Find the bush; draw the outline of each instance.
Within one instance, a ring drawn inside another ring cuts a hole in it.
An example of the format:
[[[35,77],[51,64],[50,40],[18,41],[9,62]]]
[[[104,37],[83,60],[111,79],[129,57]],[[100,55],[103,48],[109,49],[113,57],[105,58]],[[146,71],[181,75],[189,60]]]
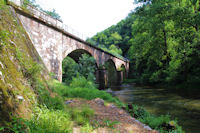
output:
[[[159,130],[161,132],[166,133],[170,132],[170,133],[174,132],[175,133],[183,133],[182,128],[178,125],[176,121],[172,121],[170,120],[170,116],[168,115],[162,115],[158,117],[153,115],[148,112],[142,107],[140,107],[136,105],[132,104],[133,109],[129,109],[127,104],[126,109],[130,114],[143,123],[148,125],[153,129]]]

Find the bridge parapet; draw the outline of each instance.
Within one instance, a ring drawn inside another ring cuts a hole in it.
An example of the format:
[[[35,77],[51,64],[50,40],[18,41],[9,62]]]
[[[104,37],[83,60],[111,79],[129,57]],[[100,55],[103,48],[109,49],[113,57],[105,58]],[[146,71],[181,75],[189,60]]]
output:
[[[63,32],[67,32],[79,38],[79,39],[86,40],[87,38],[86,36],[79,32],[75,30],[69,26],[63,23],[61,20],[53,18],[53,17],[43,11],[42,11],[39,9],[29,4],[27,6],[26,4],[26,9],[28,9],[29,13],[30,13],[36,17],[36,18],[41,20],[47,23],[48,24],[58,28],[59,29],[65,31]],[[8,4],[14,4],[18,7],[15,7],[19,10],[23,10],[23,8],[22,8],[24,5],[24,0],[7,0]]]

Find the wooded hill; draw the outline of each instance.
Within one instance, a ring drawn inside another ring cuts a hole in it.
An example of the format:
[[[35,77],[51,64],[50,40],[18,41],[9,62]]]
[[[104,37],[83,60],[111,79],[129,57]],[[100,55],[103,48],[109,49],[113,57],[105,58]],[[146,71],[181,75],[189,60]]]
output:
[[[134,67],[130,69],[133,76],[143,83],[167,83],[187,85],[199,86],[200,82],[200,33],[199,29],[200,19],[200,0],[139,0],[135,2],[143,5],[139,7],[131,12],[125,19],[105,30],[97,34],[93,37],[87,40],[94,44],[103,45],[108,48],[113,44],[119,48],[123,51],[123,55],[129,58],[133,64]]]

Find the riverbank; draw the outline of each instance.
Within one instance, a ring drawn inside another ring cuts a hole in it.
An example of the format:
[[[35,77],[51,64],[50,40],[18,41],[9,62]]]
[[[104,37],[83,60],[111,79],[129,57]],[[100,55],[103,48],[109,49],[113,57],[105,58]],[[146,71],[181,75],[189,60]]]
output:
[[[86,106],[90,106],[94,111],[95,112],[94,117],[93,116],[90,120],[90,122],[94,129],[93,132],[102,133],[108,133],[113,132],[113,133],[117,132],[124,133],[131,133],[129,132],[138,133],[158,133],[158,131],[153,130],[148,126],[143,124],[134,118],[129,115],[126,111],[117,107],[113,104],[104,102],[104,100],[99,98],[93,99],[94,100],[78,99],[77,98],[75,99],[67,100],[66,102],[70,108],[78,108],[88,105]],[[75,129],[74,127],[74,132],[79,132],[81,128],[80,127],[76,127]]]
[[[132,103],[139,106],[139,107],[143,107],[149,112],[154,115],[158,116],[165,115],[170,115],[172,120],[173,119],[178,120],[179,126],[180,124],[185,132],[194,133],[198,133],[199,129],[200,111],[200,99],[196,98],[194,98],[193,94],[189,93],[188,92],[188,91],[172,89],[160,88],[156,88],[148,86],[138,86],[134,84],[125,84],[120,86],[116,86],[108,90],[113,94],[111,95],[113,95],[117,97],[122,101],[128,103]]]
[[[200,85],[196,83],[197,84],[192,84],[182,83],[180,84],[176,83],[178,84],[174,83],[154,83],[144,82],[140,80],[142,79],[134,78],[127,78],[129,79],[125,79],[123,82],[123,84],[130,84],[134,83],[135,84],[138,86],[148,86],[156,88],[160,88],[173,89],[179,89],[190,90],[198,92],[200,95]]]
[[[171,132],[175,132],[182,133],[181,127],[177,125],[175,121],[171,121],[168,117],[163,116],[157,117],[152,116],[142,108],[138,106],[125,104],[115,97],[113,97],[108,93],[104,91],[96,89],[94,84],[82,77],[77,77],[72,80],[71,85],[62,84],[54,80],[49,82],[50,96],[48,92],[43,90],[40,95],[42,94],[45,105],[38,105],[33,108],[32,115],[30,119],[17,118],[13,118],[11,127],[1,127],[0,131],[6,132],[10,131],[19,132],[58,132],[69,133],[73,132],[77,133],[82,132],[90,133],[99,132],[99,133],[106,132],[104,133],[112,132],[114,133],[119,131],[123,133],[128,132],[145,133],[149,133],[158,132],[155,129],[165,133]],[[141,123],[143,119],[145,125]],[[153,130],[146,125],[149,125]],[[141,121],[140,123],[136,118]]]

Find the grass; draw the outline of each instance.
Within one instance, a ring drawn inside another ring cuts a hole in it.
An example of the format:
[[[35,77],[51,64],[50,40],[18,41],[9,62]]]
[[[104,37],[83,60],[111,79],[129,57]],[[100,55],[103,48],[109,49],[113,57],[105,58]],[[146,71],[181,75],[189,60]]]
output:
[[[12,128],[2,127],[0,130],[5,131],[9,129],[12,131],[27,131],[33,133],[38,133],[36,132],[45,133],[60,132],[65,133],[72,132],[74,126],[78,126],[81,128],[81,132],[91,132],[97,127],[102,127],[102,125],[95,125],[90,123],[90,119],[94,116],[94,111],[90,107],[86,105],[81,107],[71,108],[67,106],[61,107],[60,106],[64,101],[63,99],[65,98],[82,98],[90,100],[98,97],[104,99],[105,101],[112,102],[116,104],[121,105],[120,104],[124,106],[118,99],[114,98],[109,94],[103,91],[98,90],[91,87],[91,83],[86,80],[80,81],[80,76],[78,79],[74,79],[69,86],[67,86],[55,80],[49,83],[50,88],[54,91],[58,93],[58,97],[63,98],[59,100],[57,102],[57,98],[53,99],[50,95],[48,91],[44,91],[44,89],[40,89],[43,91],[38,95],[42,96],[44,101],[41,103],[49,103],[47,104],[43,104],[47,106],[38,106],[34,109],[32,118],[29,120],[20,120],[14,121]],[[182,129],[178,125],[176,121],[171,121],[169,116],[166,115],[157,117],[147,112],[144,108],[134,105],[132,110],[127,108],[125,109],[137,119],[143,123],[148,125],[152,128],[158,130],[162,133],[183,133]],[[109,120],[104,120],[104,126],[113,129],[115,125],[119,122],[113,122]],[[81,88],[80,86],[84,85],[85,88]],[[167,127],[170,125],[172,127]]]
[[[76,124],[80,125],[85,126],[88,124],[89,124],[90,117],[91,119],[94,115],[94,110],[93,110],[88,106],[85,105],[85,106],[77,108],[69,109],[69,107],[67,111],[71,114],[71,119],[76,122]]]
[[[112,97],[111,95],[106,92],[98,90],[99,89],[93,89],[95,88],[90,86],[92,86],[92,84],[82,77],[77,77],[76,79],[75,77],[69,86],[67,86],[55,80],[50,84],[51,88],[56,92],[66,98],[82,98],[90,100],[92,99],[99,98],[103,99],[107,102],[111,102],[114,103],[120,107],[124,107],[128,105],[126,105],[124,104],[116,98]],[[136,105],[133,105],[133,109],[128,109],[128,107],[126,109],[130,114],[143,123],[148,125],[153,129],[159,130],[161,132],[165,133],[172,132],[183,133],[182,129],[181,128],[177,123],[177,121],[171,120],[170,121],[170,116],[166,115],[159,116],[155,116],[146,111],[145,109]],[[109,125],[113,126],[113,123],[109,121],[107,121],[107,125],[105,126],[109,127]],[[95,127],[98,127],[98,125],[95,125]],[[168,126],[170,125],[171,127]]]
[[[72,131],[72,127],[73,123],[71,122],[71,118],[70,114],[62,110],[50,110],[47,108],[43,107],[39,108],[38,107],[34,110],[34,114],[32,118],[29,122],[28,126],[31,133],[39,133],[37,132],[44,133],[48,133],[59,132],[68,133]]]
[[[34,133],[71,133],[73,129],[74,126],[80,126],[82,131],[88,131],[93,130],[93,129],[89,122],[90,118],[94,116],[94,112],[90,107],[86,106],[79,108],[65,108],[65,110],[58,110],[48,109],[47,107],[43,106],[34,107],[33,114],[30,120],[19,118],[14,118],[8,127],[2,127],[1,126],[0,131],[5,132],[18,132],[23,133],[27,132]]]
[[[88,81],[83,77],[76,77],[78,78],[73,78],[73,79],[70,85],[68,86],[67,86],[64,84],[62,84],[55,80],[50,82],[49,84],[50,86],[53,90],[54,91],[60,95],[66,98],[81,98],[85,99],[90,100],[97,98],[100,98],[108,102],[110,102],[114,103],[119,106],[124,106],[124,105],[119,99],[112,97],[112,95],[104,91],[96,89],[95,85],[90,81]]]

